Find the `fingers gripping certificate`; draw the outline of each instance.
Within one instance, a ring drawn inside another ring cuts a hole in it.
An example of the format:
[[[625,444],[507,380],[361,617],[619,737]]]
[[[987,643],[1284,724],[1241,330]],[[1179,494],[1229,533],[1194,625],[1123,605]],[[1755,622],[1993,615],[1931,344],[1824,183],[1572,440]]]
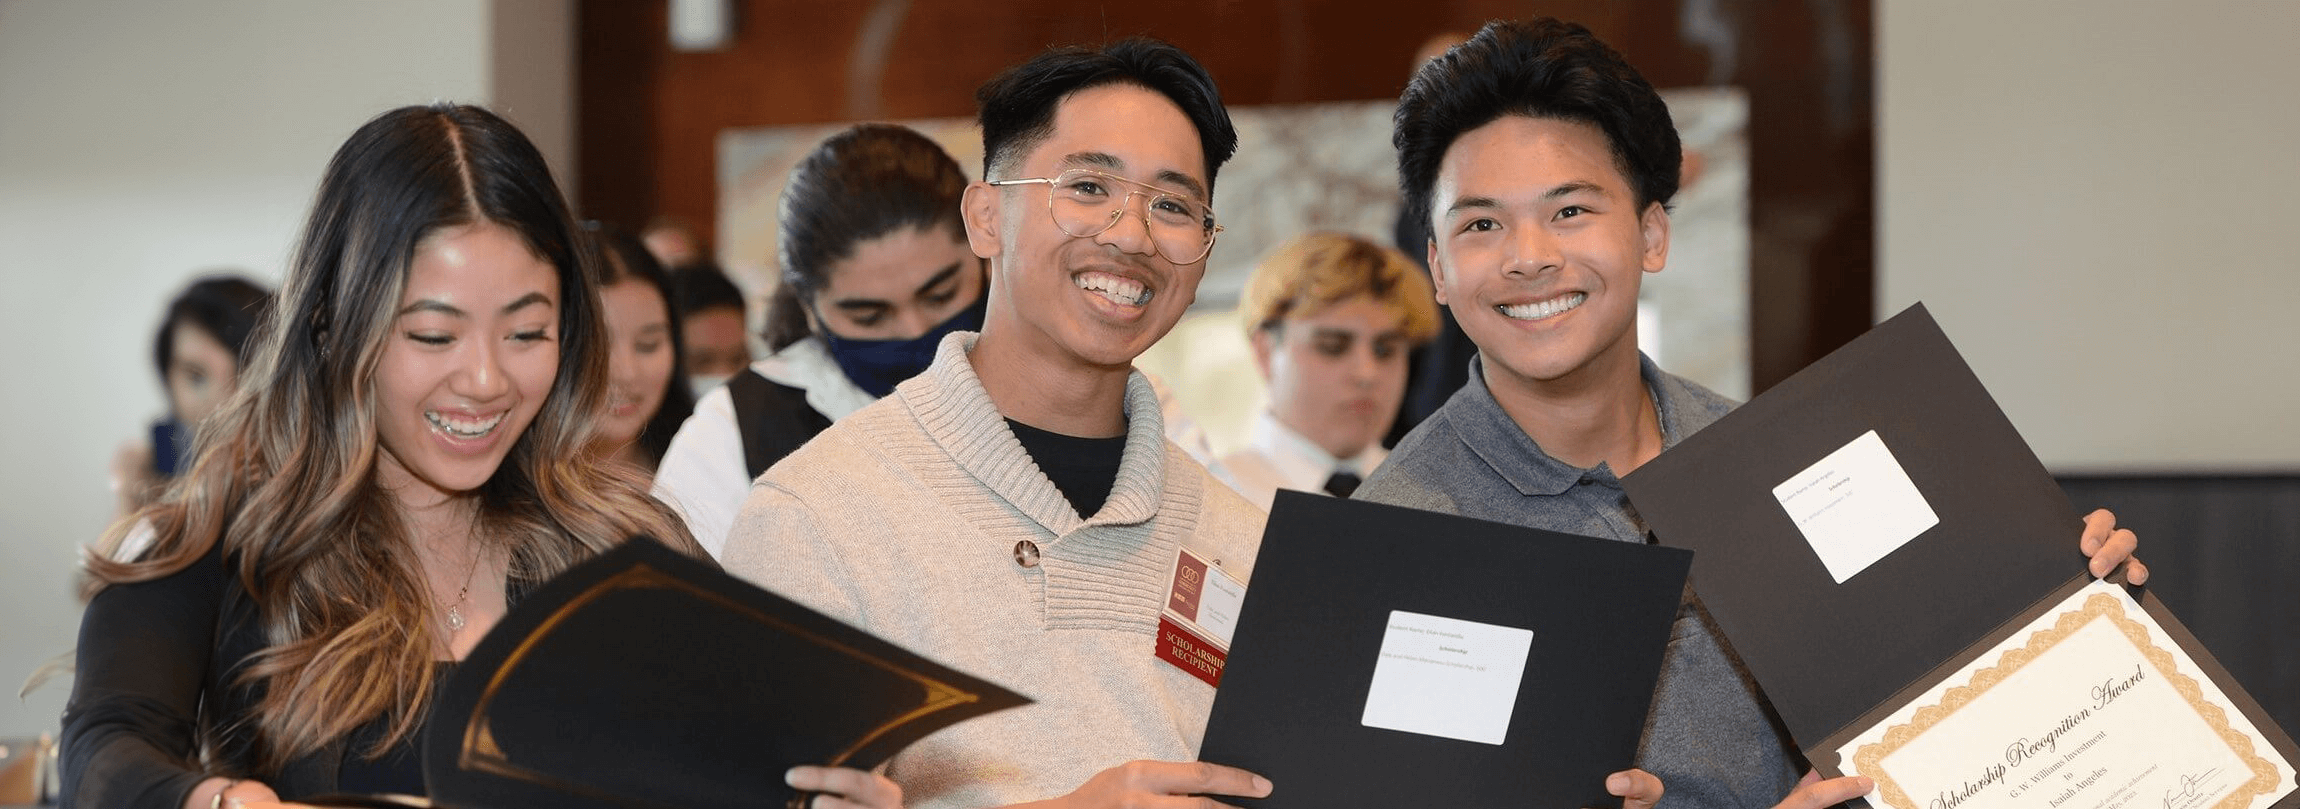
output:
[[[2249,721],[2164,631],[2119,585],[2096,581],[1838,750],[1849,771],[1877,781],[1876,799],[1896,809],[2126,809],[2245,809],[2269,806],[2294,790],[2294,773]]]

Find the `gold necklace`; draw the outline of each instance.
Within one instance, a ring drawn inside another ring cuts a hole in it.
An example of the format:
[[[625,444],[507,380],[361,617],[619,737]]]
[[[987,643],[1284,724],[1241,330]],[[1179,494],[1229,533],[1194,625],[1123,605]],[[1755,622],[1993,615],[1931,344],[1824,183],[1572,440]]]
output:
[[[475,514],[471,527],[467,532],[467,541],[471,556],[465,580],[460,588],[457,599],[447,609],[445,615],[446,622],[452,632],[459,632],[468,624],[460,609],[468,602],[468,592],[475,575],[481,554],[476,541],[476,528],[477,518]]]

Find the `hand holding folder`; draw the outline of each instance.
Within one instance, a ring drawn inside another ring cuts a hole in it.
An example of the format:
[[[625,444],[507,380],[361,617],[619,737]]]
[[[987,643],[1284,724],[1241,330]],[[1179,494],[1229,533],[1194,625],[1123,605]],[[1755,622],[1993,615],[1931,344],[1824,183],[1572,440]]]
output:
[[[2300,752],[2153,596],[2122,586],[2147,578],[2147,567],[2127,560],[2136,541],[2103,510],[2078,522],[2065,496],[1921,305],[1896,316],[1671,449],[1623,480],[1631,500],[1663,543],[1696,549],[1693,585],[1800,745],[1821,773],[1865,774],[1878,784],[1871,800],[1896,809],[2259,809],[2300,806],[2294,771]],[[2071,529],[2082,530],[2083,563],[2065,544]],[[2093,579],[2122,563],[2108,582]]]

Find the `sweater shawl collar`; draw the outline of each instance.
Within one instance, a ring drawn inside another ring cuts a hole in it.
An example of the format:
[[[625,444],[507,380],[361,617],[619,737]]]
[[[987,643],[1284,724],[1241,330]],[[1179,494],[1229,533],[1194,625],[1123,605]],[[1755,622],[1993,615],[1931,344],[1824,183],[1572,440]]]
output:
[[[1147,379],[1139,371],[1129,374],[1126,393],[1127,436],[1115,485],[1101,510],[1082,520],[1068,500],[1029,456],[983,387],[969,360],[978,333],[957,331],[944,339],[930,368],[895,389],[928,436],[975,481],[1058,538],[1082,527],[1139,525],[1156,517],[1165,498],[1187,493],[1167,490],[1167,451],[1159,403]]]

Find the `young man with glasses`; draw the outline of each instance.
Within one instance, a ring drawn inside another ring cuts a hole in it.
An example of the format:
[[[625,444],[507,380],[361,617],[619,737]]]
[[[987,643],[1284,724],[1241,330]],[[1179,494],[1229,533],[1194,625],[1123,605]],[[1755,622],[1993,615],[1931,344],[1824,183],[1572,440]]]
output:
[[[1625,499],[1618,479],[1730,410],[1733,402],[1654,366],[1636,347],[1636,303],[1642,276],[1665,268],[1669,243],[1668,202],[1677,189],[1682,154],[1664,101],[1636,71],[1581,25],[1542,19],[1495,23],[1419,70],[1401,99],[1394,133],[1407,212],[1429,226],[1428,258],[1439,304],[1448,306],[1478,349],[1466,385],[1401,441],[1355,496],[1365,499],[1551,530],[1635,542],[1648,541],[1646,530]],[[1666,782],[1675,805],[1825,807],[1866,793],[1866,778],[1800,779],[1797,753],[1775,728],[1755,686],[1724,653],[1704,613],[1688,599],[1675,624],[1638,762]],[[2137,540],[2105,511],[2095,511],[2079,540],[2098,576],[2130,557]],[[2136,584],[2148,575],[2136,559],[2127,573]]]
[[[1047,807],[1218,806],[1203,795],[1264,796],[1273,785],[1253,773],[1194,760],[1215,690],[1202,676],[1160,659],[1160,617],[1186,553],[1206,563],[1204,578],[1248,582],[1265,517],[1163,437],[1157,399],[1131,362],[1175,325],[1190,303],[1219,228],[1209,208],[1216,173],[1237,140],[1210,77],[1187,53],[1139,38],[1095,50],[1058,48],[1009,71],[979,91],[987,180],[968,187],[961,208],[971,246],[992,263],[984,330],[945,338],[933,367],[819,436],[759,479],[722,557],[729,570],[923,654],[1017,689],[1038,703],[960,724],[913,745],[887,767],[914,807],[993,806],[1031,801]],[[1653,776],[1632,770],[1609,778],[1608,788],[1642,809],[1661,794]]]
[[[887,770],[914,806],[989,806],[1050,799],[1053,805],[1119,805],[1192,794],[1264,795],[1271,785],[1244,771],[1192,762],[1214,688],[1155,655],[1155,633],[1178,553],[1186,549],[1243,582],[1249,575],[1264,517],[1164,438],[1157,399],[1131,362],[1179,321],[1192,299],[1217,231],[1209,205],[1216,170],[1234,151],[1236,136],[1210,77],[1186,54],[1163,43],[1131,39],[1099,50],[1058,49],[1009,71],[979,91],[988,180],[967,188],[961,210],[971,247],[992,262],[984,329],[947,337],[931,367],[876,403],[845,418],[770,470],[756,483],[728,539],[723,561],[733,572],[918,652],[1018,690],[1037,704],[963,723],[911,746]]]

